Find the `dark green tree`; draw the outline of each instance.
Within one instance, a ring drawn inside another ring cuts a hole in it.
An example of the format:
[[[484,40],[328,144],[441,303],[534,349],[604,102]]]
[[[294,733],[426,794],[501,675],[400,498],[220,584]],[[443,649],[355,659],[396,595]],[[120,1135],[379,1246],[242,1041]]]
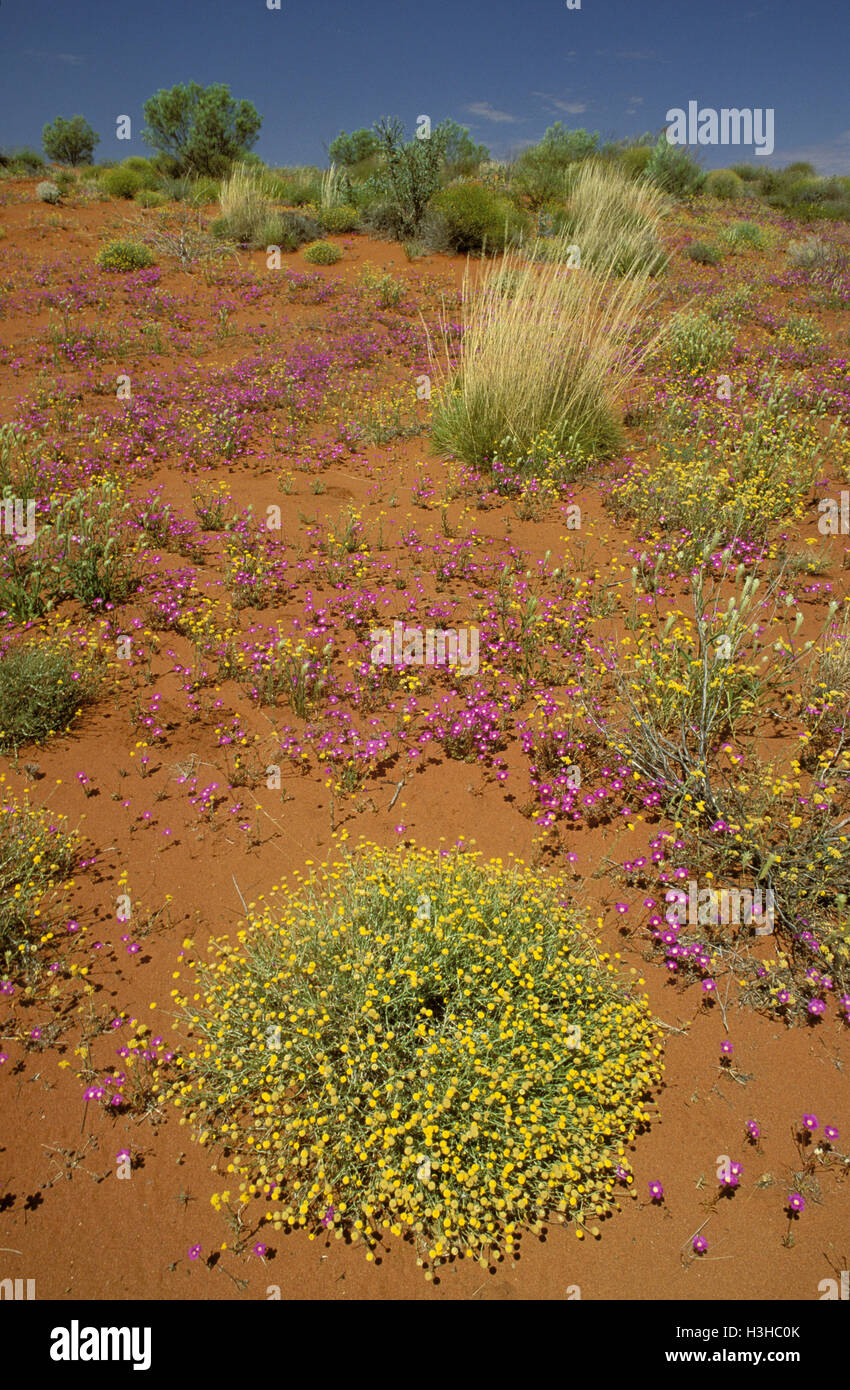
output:
[[[205,88],[193,82],[158,92],[143,105],[146,124],[141,137],[161,154],[175,175],[189,174],[216,177],[226,173],[230,165],[254,145],[263,121],[253,104],[247,100],[237,101],[230,96],[229,86],[215,83]]]
[[[46,155],[51,162],[74,166],[90,162],[95,146],[99,143],[100,137],[80,114],[68,119],[57,117],[54,122],[46,124],[43,129],[42,142]]]
[[[328,148],[330,160],[339,165],[350,168],[377,153],[379,146],[378,136],[371,130],[362,128],[347,134],[344,130],[333,140]]]

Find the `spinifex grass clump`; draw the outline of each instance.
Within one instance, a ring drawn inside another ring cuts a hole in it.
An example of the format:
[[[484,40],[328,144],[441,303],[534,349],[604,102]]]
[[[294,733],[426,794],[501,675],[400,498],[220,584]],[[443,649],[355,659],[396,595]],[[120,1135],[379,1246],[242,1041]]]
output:
[[[623,440],[616,402],[647,353],[647,344],[637,342],[637,320],[647,295],[648,277],[644,271],[627,279],[566,267],[570,236],[555,237],[561,252],[539,265],[514,253],[506,255],[502,267],[480,279],[465,273],[462,295],[462,354],[458,364],[450,357],[451,325],[441,324],[447,350],[444,362],[431,350],[439,388],[433,416],[433,437],[436,448],[479,468],[497,456],[503,460],[527,458],[534,440],[546,431],[555,441],[558,452],[568,457],[601,458],[615,454]],[[512,288],[509,296],[504,293],[506,273]]]
[[[261,904],[235,942],[216,940],[211,961],[192,964],[193,977],[176,996],[196,1043],[179,1061],[182,1077],[159,1096],[171,1095],[206,1142],[225,1139],[243,1200],[265,1196],[276,1228],[334,1229],[335,1235],[363,1241],[370,1259],[386,1231],[415,1238],[421,1263],[511,1249],[525,1227],[539,1232],[543,1220],[574,1218],[579,1232],[615,1207],[616,1169],[640,1127],[649,1120],[648,1095],[661,1079],[661,1044],[644,997],[631,995],[565,903],[565,883],[541,878],[520,864],[480,863],[477,855],[366,847],[312,874],[297,895]]]
[[[580,166],[568,195],[569,239],[578,246],[582,265],[588,264],[602,271],[625,275],[644,270],[651,275],[659,273],[667,264],[667,257],[660,239],[660,221],[667,200],[658,188],[644,181],[632,179],[615,167],[586,162]]]
[[[72,870],[76,851],[76,837],[67,834],[55,823],[57,818],[43,810],[13,800],[0,806],[0,951],[5,956],[7,968],[12,964],[12,955],[23,951],[35,930],[44,930],[47,924],[40,911],[45,899]]]
[[[0,662],[0,752],[8,753],[27,743],[41,742],[54,733],[66,731],[85,705],[95,700],[98,684],[97,674],[90,657],[76,653],[60,640],[41,640],[15,645],[4,650]]]

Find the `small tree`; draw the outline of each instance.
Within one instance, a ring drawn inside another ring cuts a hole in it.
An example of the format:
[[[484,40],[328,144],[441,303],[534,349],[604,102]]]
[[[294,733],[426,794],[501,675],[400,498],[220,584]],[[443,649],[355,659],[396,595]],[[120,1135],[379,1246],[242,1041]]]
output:
[[[391,206],[395,235],[400,238],[413,236],[419,227],[429,200],[440,185],[440,176],[444,164],[449,133],[444,125],[434,127],[426,138],[417,138],[405,143],[403,123],[397,118],[382,118],[374,127],[385,162],[375,179],[378,192]]]
[[[329,158],[335,164],[350,168],[377,153],[379,146],[378,138],[372,130],[362,128],[347,134],[344,130],[333,140],[328,148]]]
[[[100,137],[80,114],[68,120],[58,116],[52,124],[46,124],[43,129],[42,138],[43,147],[50,162],[74,166],[90,162],[95,146],[100,142]]]
[[[228,85],[213,84],[205,88],[194,82],[158,92],[143,105],[146,124],[141,137],[159,152],[175,175],[193,174],[214,177],[221,175],[256,142],[262,120],[253,104],[247,100],[237,101],[231,98]]]
[[[448,173],[453,177],[473,175],[482,163],[490,159],[490,151],[484,144],[476,144],[471,138],[468,129],[451,120],[445,120],[440,127],[445,130],[447,138],[445,161]]]

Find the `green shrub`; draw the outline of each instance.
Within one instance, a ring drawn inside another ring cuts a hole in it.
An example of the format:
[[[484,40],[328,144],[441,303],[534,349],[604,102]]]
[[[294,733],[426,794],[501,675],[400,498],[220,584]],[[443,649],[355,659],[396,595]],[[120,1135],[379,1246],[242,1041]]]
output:
[[[142,188],[142,178],[134,170],[119,166],[119,167],[107,170],[101,181],[104,191],[110,196],[116,198],[132,199],[137,192]]]
[[[683,312],[673,316],[668,322],[665,334],[672,364],[677,369],[687,371],[707,370],[719,364],[729,353],[734,343],[734,331],[729,327],[713,321],[706,312]]]
[[[79,114],[68,120],[58,116],[52,124],[46,124],[43,129],[42,140],[44,150],[51,162],[73,166],[90,163],[93,151],[100,138],[85,119]]]
[[[591,134],[583,129],[567,130],[559,120],[546,131],[541,141],[523,151],[514,164],[511,173],[511,186],[513,194],[526,203],[532,211],[536,211],[548,202],[563,199],[565,192],[565,178],[567,169],[598,152],[599,132]]]
[[[237,942],[219,938],[206,956],[186,962],[176,1001],[188,1036],[176,1073],[157,1077],[157,1087],[208,1145],[226,1144],[236,1185],[256,1193],[276,1230],[334,1231],[360,1244],[370,1260],[388,1234],[414,1240],[419,1264],[437,1265],[465,1252],[487,1265],[497,1252],[513,1253],[524,1229],[539,1234],[546,1219],[598,1230],[594,1222],[617,1206],[617,1168],[649,1117],[648,1096],[662,1082],[662,1038],[645,996],[636,992],[597,947],[572,908],[566,878],[547,878],[523,866],[481,863],[475,855],[364,846],[339,864],[312,871],[307,883],[254,909]],[[213,1207],[231,1213],[229,1192],[212,1196]]]
[[[731,169],[711,170],[706,177],[704,187],[705,193],[716,198],[726,200],[736,199],[744,193],[744,184],[740,177]]]
[[[44,181],[38,184],[36,190],[36,197],[41,201],[50,204],[58,204],[61,199],[60,191],[54,182]]]
[[[324,240],[318,240],[306,247],[303,253],[305,260],[312,264],[328,265],[337,263],[341,259],[342,255],[340,248]]]
[[[96,262],[101,270],[124,272],[147,268],[155,263],[154,258],[148,248],[139,243],[122,240],[115,240],[102,247],[96,257]]]
[[[720,238],[734,253],[742,250],[751,249],[760,250],[765,248],[766,242],[764,234],[756,224],[750,222],[741,221],[732,224],[720,234]]]
[[[648,165],[653,153],[653,145],[646,144],[631,146],[618,152],[617,159],[624,172],[631,178],[638,179],[646,176]]]
[[[646,166],[646,177],[663,191],[677,198],[691,197],[700,191],[705,181],[706,175],[696,162],[686,147],[670,144],[663,134],[653,150]]]
[[[323,231],[332,234],[340,234],[352,232],[358,227],[360,219],[357,209],[351,205],[341,204],[335,206],[321,207],[317,210],[316,217]]]
[[[712,244],[699,240],[690,243],[683,248],[683,254],[697,263],[705,265],[716,265],[720,263],[722,258],[718,249]]]
[[[166,200],[164,194],[158,191],[145,188],[141,188],[134,196],[134,201],[139,205],[145,208],[152,208],[159,207],[165,204]]]
[[[440,213],[445,225],[445,235],[449,249],[459,254],[480,253],[485,250],[498,251],[521,240],[524,221],[518,210],[481,184],[467,183],[455,183],[441,190],[433,199],[431,206]]]
[[[428,139],[403,140],[404,126],[400,120],[385,118],[376,124],[375,129],[383,158],[382,164],[373,180],[377,200],[382,202],[391,219],[392,235],[401,240],[415,236],[428,204],[438,187],[449,136],[449,131],[439,125],[433,128]]]
[[[58,642],[39,641],[13,645],[7,650],[0,661],[0,751],[7,753],[29,743],[39,743],[56,733],[64,733],[71,725],[83,706],[95,699],[97,683],[91,663]]]
[[[38,152],[25,147],[15,151],[9,156],[10,162],[9,166],[13,173],[33,175],[45,169],[45,161]]]

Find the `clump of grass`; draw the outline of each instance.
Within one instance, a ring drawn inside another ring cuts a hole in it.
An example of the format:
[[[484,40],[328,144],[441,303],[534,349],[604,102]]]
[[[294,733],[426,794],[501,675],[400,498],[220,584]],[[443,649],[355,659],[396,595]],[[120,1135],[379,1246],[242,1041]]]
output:
[[[570,270],[554,259],[538,265],[511,252],[500,269],[474,281],[467,270],[462,291],[462,349],[459,363],[451,358],[452,327],[443,317],[444,360],[430,349],[439,388],[433,415],[433,439],[437,448],[479,468],[493,458],[526,457],[534,440],[546,432],[560,454],[588,459],[612,456],[622,444],[623,434],[617,411],[618,398],[648,351],[648,344],[636,342],[639,315],[647,296],[648,272],[617,280],[611,272],[597,275],[591,270]],[[557,238],[566,253],[569,233]],[[513,292],[504,294],[507,274]]]
[[[250,1191],[269,1200],[268,1216],[276,1229],[330,1230],[363,1244],[370,1259],[386,1235],[413,1235],[420,1265],[432,1266],[461,1255],[487,1262],[492,1251],[512,1252],[525,1228],[539,1233],[544,1220],[575,1221],[579,1235],[616,1207],[617,1164],[649,1115],[648,1098],[661,1079],[661,1043],[645,997],[632,995],[566,904],[566,883],[542,878],[522,865],[482,864],[475,855],[365,846],[355,855],[314,872],[294,895],[264,903],[233,942],[217,939],[210,960],[195,963],[177,998],[193,1041],[172,1086],[161,1081],[160,1100],[172,1098],[206,1144],[226,1132],[234,1172]],[[227,1191],[214,1195],[213,1206],[230,1210]]]
[[[127,272],[150,267],[155,263],[153,255],[147,247],[139,243],[125,240],[114,240],[101,248],[96,257],[97,266],[103,270],[117,272]]]
[[[722,254],[715,245],[703,241],[697,240],[684,247],[683,254],[698,264],[709,265],[718,265],[722,259]]]
[[[39,201],[51,204],[59,204],[61,200],[61,195],[60,190],[57,185],[49,181],[42,181],[37,186],[36,191],[36,195]]]
[[[332,243],[322,240],[314,242],[305,248],[303,253],[305,260],[312,264],[327,265],[336,264],[342,257],[342,252],[339,247]]]
[[[579,167],[568,192],[568,239],[579,247],[582,265],[590,265],[604,272],[631,274],[641,270],[654,276],[665,267],[668,259],[660,240],[660,222],[666,199],[659,189],[643,180],[635,180],[613,165],[602,165],[594,161],[585,161]]]
[[[95,699],[99,682],[92,661],[56,639],[15,644],[6,650],[0,663],[0,752],[9,753],[28,743],[39,743],[56,733],[66,732],[83,708]]]
[[[765,248],[766,242],[765,234],[755,223],[741,221],[732,224],[720,234],[721,241],[734,253],[750,249],[760,250]]]
[[[671,365],[678,370],[689,372],[708,370],[718,365],[729,353],[734,343],[734,331],[726,325],[716,322],[705,312],[683,312],[673,316],[668,323],[665,336]]]
[[[28,803],[13,800],[0,806],[0,948],[10,966],[14,956],[25,951],[36,931],[44,931],[47,923],[40,913],[45,900],[72,871],[77,851],[77,837],[68,834],[56,823],[59,818],[45,810],[32,808]]]

